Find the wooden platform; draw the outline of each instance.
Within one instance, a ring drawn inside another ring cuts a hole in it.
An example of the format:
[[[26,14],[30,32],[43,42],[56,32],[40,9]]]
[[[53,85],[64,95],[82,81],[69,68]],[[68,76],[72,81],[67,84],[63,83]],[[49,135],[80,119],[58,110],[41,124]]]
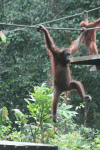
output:
[[[0,150],[15,150],[13,149],[18,150],[58,150],[58,147],[57,146],[49,145],[34,143],[20,142],[6,141],[0,141]]]
[[[79,57],[75,57],[71,58],[71,64],[84,65],[95,65],[96,69],[99,70],[100,70],[100,54],[96,55],[92,55]],[[94,71],[96,70],[91,70]],[[91,68],[91,67],[90,66],[90,68]]]

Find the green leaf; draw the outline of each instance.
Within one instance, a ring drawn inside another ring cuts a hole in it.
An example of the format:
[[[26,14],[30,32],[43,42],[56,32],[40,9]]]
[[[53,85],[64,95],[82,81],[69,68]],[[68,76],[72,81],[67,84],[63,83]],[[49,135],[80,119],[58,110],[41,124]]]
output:
[[[0,31],[1,35],[0,33],[1,40],[5,43],[6,43],[6,36],[2,33]]]
[[[17,119],[20,118],[20,119],[25,115],[18,109],[11,109],[16,113],[14,113]]]
[[[5,121],[8,115],[8,111],[6,107],[3,107],[2,117],[2,121]]]

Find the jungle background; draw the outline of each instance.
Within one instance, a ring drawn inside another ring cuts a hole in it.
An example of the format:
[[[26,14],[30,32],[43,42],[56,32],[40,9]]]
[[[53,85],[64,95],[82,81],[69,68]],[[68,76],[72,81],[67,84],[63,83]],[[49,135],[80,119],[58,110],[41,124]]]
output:
[[[49,87],[52,93],[51,88],[52,84],[51,63],[46,49],[44,40],[43,33],[31,28],[22,28],[11,26],[0,26],[0,30],[4,30],[4,32],[7,38],[7,43],[0,42],[0,107],[1,117],[0,122],[1,140],[5,139],[9,140],[26,141],[18,138],[20,129],[22,129],[22,122],[16,123],[16,116],[12,110],[16,111],[20,110],[20,113],[26,114],[30,110],[26,103],[25,99],[29,99],[29,93],[35,93],[34,87],[39,87],[44,88],[43,83],[46,83],[46,87]],[[70,110],[70,112],[75,112],[79,113],[75,116],[71,113],[69,116],[71,115],[70,121],[66,123],[67,115],[66,119],[58,117],[58,126],[52,123],[53,128],[52,133],[52,139],[55,139],[57,145],[58,137],[54,138],[55,134],[57,137],[59,130],[66,126],[64,133],[66,139],[74,137],[74,132],[76,137],[76,133],[79,137],[79,133],[84,130],[85,134],[90,138],[90,135],[97,132],[100,132],[100,73],[99,71],[94,72],[90,72],[89,67],[87,66],[70,65],[72,77],[72,80],[77,80],[81,82],[84,86],[86,93],[92,96],[92,102],[85,107],[85,105],[76,92],[71,92],[70,99],[70,105],[74,106]],[[100,0],[74,0],[76,1],[70,0],[31,0],[0,0],[0,23],[6,23],[24,25],[30,25],[30,26],[44,22],[65,17],[83,12],[85,10],[90,10],[96,8],[100,6]],[[74,40],[80,35],[80,31],[54,30],[49,30],[49,32],[54,41],[56,46],[60,49],[68,47],[71,43]],[[80,15],[72,18],[62,20],[55,22],[44,24],[45,27],[66,28],[79,28],[79,23],[84,19],[84,15]],[[89,22],[94,21],[100,17],[100,9],[93,11],[88,13],[88,18]],[[83,43],[75,57],[86,55],[89,55],[88,49]],[[100,54],[100,30],[97,33],[97,46]],[[5,119],[3,121],[3,113],[4,109],[8,116],[9,120]],[[7,136],[16,132],[17,138],[11,139],[12,138]],[[54,143],[49,140],[46,142],[34,139],[35,142]],[[34,119],[30,119],[26,117],[30,123],[35,122],[35,118]],[[42,136],[42,134],[36,132],[36,129],[34,132],[34,136],[36,136],[36,133]],[[84,116],[84,111],[87,111],[86,118]],[[3,129],[9,129],[9,133]],[[67,149],[64,146],[66,142],[65,142],[62,148]],[[59,133],[60,137],[63,133]],[[69,108],[67,106],[63,105],[66,108]],[[41,133],[43,130],[41,126]],[[28,105],[32,105],[29,102]],[[85,124],[85,127],[81,126]],[[60,125],[59,121],[62,123]],[[70,126],[73,124],[73,127]],[[51,107],[51,103],[49,106]],[[38,126],[37,124],[34,126]],[[73,131],[77,131],[77,133]]]

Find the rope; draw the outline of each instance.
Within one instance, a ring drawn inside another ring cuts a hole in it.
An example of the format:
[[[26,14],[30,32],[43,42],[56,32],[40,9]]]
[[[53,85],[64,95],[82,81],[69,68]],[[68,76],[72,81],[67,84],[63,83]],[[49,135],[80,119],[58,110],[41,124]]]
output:
[[[90,12],[95,10],[100,9],[100,7],[86,11],[85,9],[82,13],[80,13],[73,15],[61,18],[54,20],[41,23],[42,25],[48,23],[54,22],[65,19],[71,18],[76,16],[81,15],[87,12]],[[40,24],[35,24],[38,25]],[[34,26],[35,26],[35,25],[34,24]]]
[[[22,30],[20,31],[25,31],[25,28],[19,28],[14,30],[8,31],[4,31],[5,35],[6,34],[13,32],[18,31]]]
[[[86,28],[86,30],[90,30],[99,29],[100,31],[100,27],[94,27],[92,28]]]
[[[4,23],[0,23],[0,25],[12,26],[23,27],[25,28],[23,29],[28,28],[33,28],[38,29],[38,26],[30,26],[24,25],[12,24]],[[51,30],[69,30],[78,31],[82,31],[82,29],[68,28],[57,28],[49,27],[45,27],[46,29]],[[19,29],[14,29],[16,30],[12,30],[14,31],[21,30]]]
[[[38,27],[36,26],[41,24],[42,25],[48,23],[55,22],[61,20],[66,19],[77,16],[83,14],[87,12],[90,12],[95,10],[100,9],[100,7],[93,9],[86,11],[86,10],[81,13],[80,13],[73,15],[61,18],[55,20],[49,21],[42,23],[41,23],[34,25],[31,26],[25,25],[12,24],[4,23],[0,23],[0,25],[13,26],[20,27],[29,28],[33,28],[37,29]],[[69,28],[57,28],[49,27],[45,27],[49,30],[65,30],[78,31],[82,31],[85,29],[81,29]],[[97,28],[89,28],[85,30],[88,30],[99,29],[99,27]],[[17,31],[17,29],[15,30],[16,31]],[[19,30],[20,29],[18,29],[18,30]],[[13,31],[14,31],[14,30],[13,30]]]
[[[46,29],[51,30],[64,30],[77,31],[83,31],[83,29],[70,28],[57,28],[49,27],[45,27]]]
[[[99,9],[100,9],[100,7],[99,7],[86,11],[89,12],[93,11]]]
[[[32,28],[36,28],[36,26],[41,24],[42,25],[48,23],[55,22],[61,20],[70,18],[76,16],[83,14],[84,12],[77,14],[65,17],[54,20],[41,23],[31,26],[21,25],[15,24],[1,23],[0,24],[1,25],[14,26],[21,27]]]
[[[79,29],[73,28],[57,28],[49,27],[45,27],[46,29],[51,30],[64,30],[77,31],[84,31],[89,30],[100,29],[100,27],[88,28],[83,28]]]
[[[33,25],[33,26],[22,25],[14,24],[4,23],[0,23],[0,25],[13,26],[19,27],[30,28],[36,28],[37,30],[37,27]]]
[[[46,29],[51,30],[64,30],[77,31],[84,31],[89,30],[100,29],[100,27],[88,28],[83,28],[79,29],[73,28],[57,28],[49,27],[45,27]],[[16,29],[11,31],[7,31],[7,33],[12,32],[14,32],[20,30],[24,30],[26,28],[33,28],[38,29],[38,26],[28,26],[22,25],[18,25],[18,27],[24,27],[24,29]],[[10,24],[2,23],[3,25],[12,26],[17,26],[17,24]],[[0,22],[0,24],[1,24],[1,23]]]
[[[49,21],[41,23],[42,25],[48,23],[55,22],[61,20],[70,18],[83,14],[84,12],[77,14],[65,17],[54,20]],[[35,24],[38,25],[40,24]]]

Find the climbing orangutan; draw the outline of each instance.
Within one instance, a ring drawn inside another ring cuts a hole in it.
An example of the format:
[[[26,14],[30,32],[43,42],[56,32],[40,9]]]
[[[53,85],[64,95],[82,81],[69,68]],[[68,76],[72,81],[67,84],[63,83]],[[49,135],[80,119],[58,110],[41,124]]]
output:
[[[53,122],[56,122],[57,114],[57,106],[59,101],[60,95],[62,92],[76,90],[78,93],[81,99],[85,99],[85,100],[90,102],[92,100],[91,96],[85,94],[85,91],[82,84],[78,81],[74,80],[75,81],[71,81],[71,77],[69,64],[71,59],[71,54],[69,50],[65,48],[63,51],[59,50],[55,45],[52,39],[49,34],[48,30],[43,26],[40,25],[38,28],[38,30],[42,30],[44,33],[44,35],[46,47],[50,56],[51,61],[52,65],[53,82],[53,90],[54,96],[52,108],[52,116]],[[80,45],[76,44],[75,43],[75,47],[77,47]]]
[[[87,30],[85,33],[84,37],[84,41],[85,45],[89,48],[89,54],[91,55],[95,55],[96,54],[97,56],[98,52],[96,42],[96,33],[97,29],[93,29],[91,30]],[[92,28],[96,27],[100,27],[100,18],[96,20],[97,21],[91,22],[89,24],[88,20],[84,21],[81,22],[79,26],[81,27]]]

